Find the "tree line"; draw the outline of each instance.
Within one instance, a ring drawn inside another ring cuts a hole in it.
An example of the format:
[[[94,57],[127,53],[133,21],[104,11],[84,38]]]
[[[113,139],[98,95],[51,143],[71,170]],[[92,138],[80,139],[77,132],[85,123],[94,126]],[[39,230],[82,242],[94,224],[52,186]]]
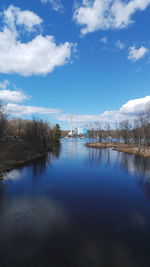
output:
[[[132,120],[133,121],[127,119],[114,124],[113,123],[113,127],[108,123],[106,123],[105,127],[101,127],[100,125],[97,125],[97,127],[91,128],[89,130],[89,138],[99,142],[106,142],[108,143],[113,141],[114,142],[121,142],[127,145],[136,145],[139,151],[144,151],[145,149],[146,148],[150,146],[150,112],[146,112],[143,114],[141,114],[136,117],[136,119]]]
[[[5,113],[4,106],[0,104],[0,138],[1,140],[7,138],[12,138],[25,140],[28,144],[30,144],[31,148],[35,149],[35,148],[40,151],[46,150],[52,147],[54,144],[59,142],[61,135],[61,130],[59,124],[53,125],[48,122],[41,119],[34,118],[30,120],[20,119],[22,118],[17,118],[9,119],[9,115]]]

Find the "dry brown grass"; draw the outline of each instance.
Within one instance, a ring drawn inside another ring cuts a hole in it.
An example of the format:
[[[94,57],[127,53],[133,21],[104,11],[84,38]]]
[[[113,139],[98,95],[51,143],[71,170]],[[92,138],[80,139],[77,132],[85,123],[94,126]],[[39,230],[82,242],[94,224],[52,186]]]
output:
[[[135,154],[146,157],[150,157],[150,147],[144,148],[139,150],[137,146],[133,144],[132,145],[119,143],[87,143],[86,146],[93,148],[102,148],[100,149],[112,148],[114,150],[121,152],[123,152],[131,154]]]
[[[0,141],[0,177],[2,177],[2,174],[6,171],[12,170],[12,169],[28,162],[34,159],[41,157],[44,153],[40,153],[30,148],[29,144],[28,144],[24,141],[12,140],[14,141]]]

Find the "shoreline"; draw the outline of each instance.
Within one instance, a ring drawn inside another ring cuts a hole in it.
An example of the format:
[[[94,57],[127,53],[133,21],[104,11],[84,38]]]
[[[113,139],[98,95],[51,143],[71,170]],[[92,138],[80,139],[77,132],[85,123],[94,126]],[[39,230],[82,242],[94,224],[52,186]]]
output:
[[[5,175],[5,173],[9,172],[13,170],[27,165],[41,158],[42,158],[47,155],[48,152],[51,152],[51,150],[41,153],[35,154],[35,156],[32,156],[23,160],[14,161],[14,163],[12,160],[12,163],[7,165],[7,164],[6,162],[5,166],[0,166],[0,180],[3,180]]]
[[[150,147],[144,149],[144,151],[142,148],[140,152],[137,146],[132,144],[132,145],[125,144],[119,143],[86,143],[85,145],[88,147],[99,149],[113,148],[111,149],[119,152],[124,152],[130,154],[138,155],[144,157],[150,157]]]
[[[9,172],[17,168],[25,166],[29,164],[30,163],[31,163],[36,160],[42,158],[48,154],[46,153],[53,151],[51,150],[41,153],[38,153],[33,156],[31,156],[23,160],[21,160],[15,161],[15,160],[10,163],[6,161],[4,165],[6,166],[1,166],[0,169],[0,180],[3,180],[5,175],[5,173]]]
[[[5,173],[6,173],[16,168],[18,168],[22,166],[24,166],[47,155],[48,152],[50,152],[54,151],[53,145],[52,147],[49,147],[42,151],[38,151],[38,149],[32,149],[29,144],[24,141],[20,142],[16,141],[9,141],[3,142],[5,141],[0,141],[0,146],[1,150],[0,157],[0,180],[4,179]]]

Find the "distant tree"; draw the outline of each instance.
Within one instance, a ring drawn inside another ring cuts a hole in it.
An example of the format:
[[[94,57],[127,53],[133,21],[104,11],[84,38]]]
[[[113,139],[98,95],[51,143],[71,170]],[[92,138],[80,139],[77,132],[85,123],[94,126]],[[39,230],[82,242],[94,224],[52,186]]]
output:
[[[26,120],[24,120],[20,118],[15,118],[9,121],[9,134],[13,136],[15,136],[20,138],[23,134],[24,128],[25,128]]]
[[[4,108],[4,104],[3,106],[1,102],[0,105],[0,138],[4,137],[7,131],[8,125],[8,114],[6,114]]]
[[[55,129],[55,137],[56,141],[60,141],[59,140],[61,137],[61,129],[59,124],[56,124]]]
[[[106,137],[107,143],[109,143],[109,139],[110,131],[110,124],[108,123],[107,122],[105,127],[106,129]]]
[[[131,126],[129,122],[129,120],[123,120],[125,121],[121,121],[120,124],[120,128],[121,136],[124,140],[125,145],[126,144],[130,142],[131,132]]]
[[[41,151],[49,148],[49,146],[51,139],[51,130],[49,125],[47,121],[46,123],[45,121],[33,118],[33,120],[27,122],[25,126],[24,132],[24,136],[23,136],[26,140],[34,149],[41,150]]]

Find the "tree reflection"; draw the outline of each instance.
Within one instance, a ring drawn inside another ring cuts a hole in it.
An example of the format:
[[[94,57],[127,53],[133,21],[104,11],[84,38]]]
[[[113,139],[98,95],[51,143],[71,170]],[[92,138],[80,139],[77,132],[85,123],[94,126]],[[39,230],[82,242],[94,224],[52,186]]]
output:
[[[4,173],[4,179],[7,180],[18,180],[23,177],[24,170],[26,167],[30,167],[28,168],[31,169],[32,177],[34,178],[42,176],[45,172],[48,165],[50,166],[52,161],[59,158],[59,157],[61,150],[61,144],[59,143],[53,147],[52,151],[51,151],[43,156],[34,160],[32,160],[26,164],[24,164],[18,168],[8,172]]]
[[[97,168],[101,165],[106,166],[106,167],[111,165],[109,164],[115,164],[116,168],[119,165],[126,171],[131,175],[135,176],[139,184],[143,188],[146,193],[146,194],[150,196],[150,158],[147,158],[136,155],[126,153],[122,152],[113,151],[112,149],[101,149],[89,148],[88,152],[88,156],[86,162],[90,167],[97,167]]]
[[[36,161],[33,161],[31,165],[32,169],[33,177],[42,176],[45,172],[48,164],[50,166],[52,161],[55,159],[59,158],[59,157],[61,150],[61,144],[59,143],[57,144],[53,147],[53,150],[40,158],[35,160]]]
[[[150,158],[146,158],[141,156],[129,154],[127,153],[114,151],[111,149],[101,149],[89,148],[88,153],[87,161],[90,166],[98,166],[102,163],[107,165],[108,166],[113,163],[118,164],[120,164],[122,167],[123,168],[131,174],[139,174],[144,176],[148,179],[149,178],[150,180]]]
[[[87,162],[89,166],[93,166],[98,167],[103,161],[103,164],[110,165],[111,157],[110,152],[111,154],[110,149],[101,149],[89,148],[88,151],[88,155]]]
[[[136,177],[140,186],[141,186],[146,194],[147,195],[150,197],[150,159],[148,158],[141,157],[137,155],[130,155],[125,153],[121,153],[121,163],[124,168],[125,169],[131,174],[136,174]]]
[[[134,174],[139,174],[145,176],[147,179],[150,178],[150,160],[149,158],[145,158],[137,155],[132,155],[125,153],[120,153],[120,162],[121,164],[129,173]]]

